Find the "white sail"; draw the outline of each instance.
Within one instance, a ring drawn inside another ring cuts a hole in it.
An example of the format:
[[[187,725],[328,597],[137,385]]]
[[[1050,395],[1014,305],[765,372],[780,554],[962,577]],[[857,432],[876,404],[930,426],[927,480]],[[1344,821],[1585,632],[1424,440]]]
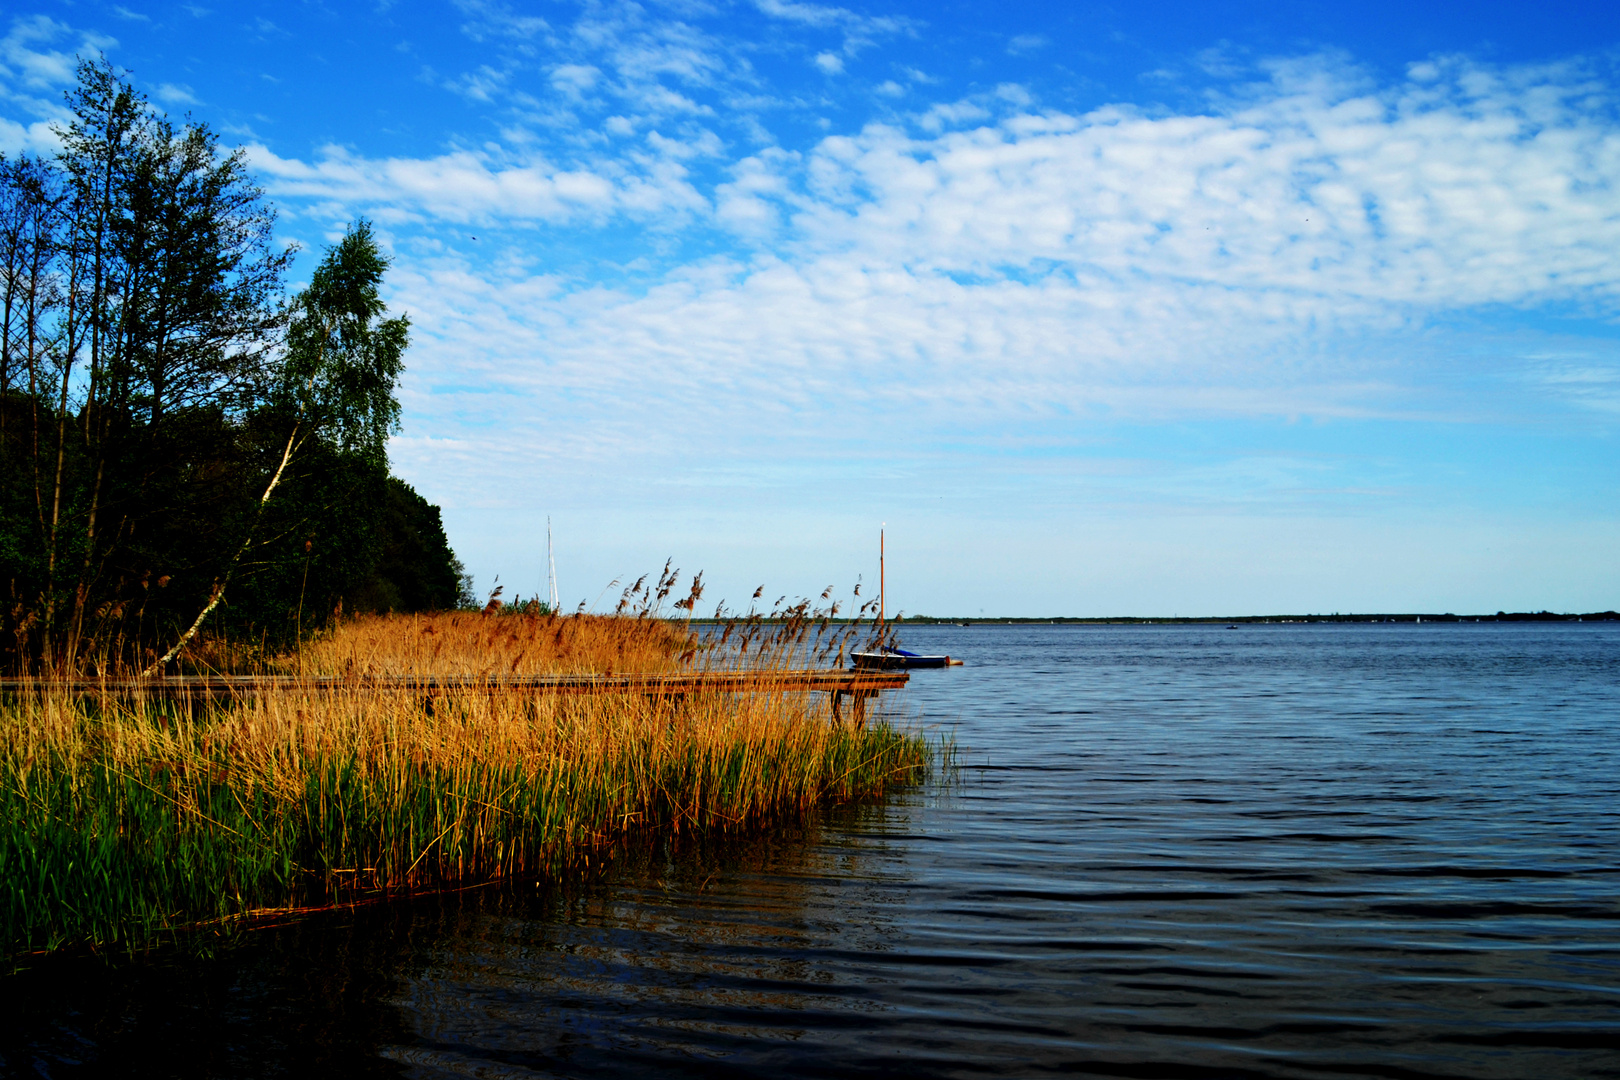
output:
[[[559,603],[554,554],[552,542],[551,520],[548,515],[547,524],[548,585],[548,609],[554,613],[559,610]]]

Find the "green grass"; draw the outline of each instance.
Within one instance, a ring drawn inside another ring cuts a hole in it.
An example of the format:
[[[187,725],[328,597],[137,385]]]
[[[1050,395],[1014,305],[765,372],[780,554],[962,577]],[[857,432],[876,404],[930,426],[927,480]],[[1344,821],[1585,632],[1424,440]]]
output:
[[[868,798],[924,778],[936,754],[923,736],[879,717],[862,732],[830,724],[823,696],[782,693],[694,698],[680,714],[633,694],[568,699],[442,698],[429,707],[405,694],[379,693],[271,698],[240,706],[162,711],[65,700],[18,700],[0,706],[0,928],[10,957],[76,946],[138,948],[184,928],[394,892],[549,873],[579,852],[645,830],[732,830],[803,814],[830,801]]]

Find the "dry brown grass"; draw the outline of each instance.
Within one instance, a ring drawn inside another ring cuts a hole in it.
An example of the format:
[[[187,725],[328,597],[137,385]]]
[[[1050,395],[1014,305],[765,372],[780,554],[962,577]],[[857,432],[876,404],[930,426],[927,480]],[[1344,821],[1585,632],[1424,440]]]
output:
[[[674,672],[691,662],[693,639],[680,625],[649,618],[579,615],[570,616],[457,612],[415,615],[368,616],[348,620],[310,642],[298,655],[279,659],[274,666],[280,671],[313,675],[369,674],[374,675],[424,674],[477,676],[510,674]]]

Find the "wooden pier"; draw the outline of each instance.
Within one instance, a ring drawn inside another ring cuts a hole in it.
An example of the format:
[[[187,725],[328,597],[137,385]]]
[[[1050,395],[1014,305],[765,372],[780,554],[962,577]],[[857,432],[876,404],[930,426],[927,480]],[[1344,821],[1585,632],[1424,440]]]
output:
[[[327,694],[372,691],[394,691],[425,695],[480,693],[525,693],[537,695],[638,694],[658,699],[678,701],[694,693],[830,692],[834,721],[842,722],[842,699],[849,697],[855,725],[864,726],[867,700],[883,690],[904,688],[910,677],[906,671],[848,671],[836,669],[779,670],[666,673],[501,675],[357,675],[335,676],[258,675],[174,676],[151,678],[0,679],[0,694],[57,694],[155,700],[241,700],[269,692]]]

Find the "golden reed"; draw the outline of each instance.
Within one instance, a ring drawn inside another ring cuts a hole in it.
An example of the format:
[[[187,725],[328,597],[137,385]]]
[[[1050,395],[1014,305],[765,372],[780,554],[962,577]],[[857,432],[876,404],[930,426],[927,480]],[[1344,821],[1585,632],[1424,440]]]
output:
[[[676,698],[627,692],[572,695],[530,691],[422,693],[383,689],[278,689],[228,704],[145,703],[56,695],[20,696],[0,706],[0,917],[12,956],[73,945],[142,944],[173,929],[385,893],[550,873],[582,850],[643,830],[735,829],[803,814],[826,802],[878,796],[892,786],[916,783],[928,770],[932,751],[923,736],[879,709],[861,730],[833,723],[828,695],[773,685],[768,675],[747,693],[695,693]],[[449,614],[356,618],[258,669],[314,675],[427,673],[469,675],[669,671],[742,666],[766,671],[798,666],[828,624],[799,618],[742,620],[708,634],[655,617]],[[205,643],[193,651],[191,669],[206,669],[230,650]]]

